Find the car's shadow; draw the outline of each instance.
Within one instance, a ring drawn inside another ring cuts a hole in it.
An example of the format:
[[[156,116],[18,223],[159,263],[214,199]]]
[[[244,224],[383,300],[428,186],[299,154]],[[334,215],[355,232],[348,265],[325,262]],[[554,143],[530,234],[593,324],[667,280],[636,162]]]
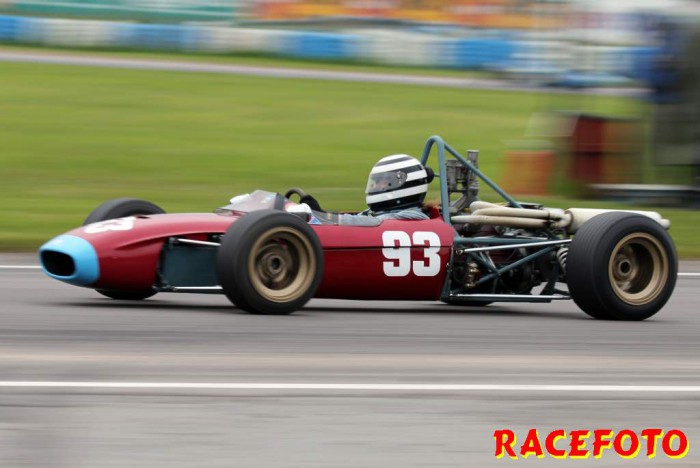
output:
[[[580,314],[569,312],[545,312],[519,309],[507,308],[498,305],[480,306],[457,306],[439,303],[436,302],[435,305],[424,308],[396,309],[380,307],[369,308],[365,307],[329,307],[307,306],[302,310],[295,313],[295,315],[302,315],[306,312],[337,313],[356,313],[360,314],[369,313],[374,313],[408,315],[420,314],[433,315],[459,315],[505,317],[540,317],[564,319],[570,320],[591,319],[582,312]]]
[[[496,304],[492,304],[488,306],[459,306],[445,304],[438,302],[417,306],[413,305],[409,308],[394,307],[366,307],[359,301],[355,304],[340,300],[337,305],[316,305],[312,303],[288,316],[278,316],[298,319],[311,317],[316,318],[323,314],[373,314],[451,316],[460,315],[498,318],[527,317],[537,317],[553,319],[580,320],[589,320],[593,319],[581,312],[537,311],[513,308],[513,303],[508,306]],[[198,304],[190,302],[186,303],[152,298],[147,300],[137,301],[118,300],[105,298],[97,298],[63,303],[63,306],[90,309],[123,309],[149,311],[180,312],[204,312],[220,314],[249,314],[231,304]]]
[[[240,313],[245,313],[231,304],[213,305],[215,304],[201,304],[181,303],[154,299],[150,299],[138,301],[118,300],[105,298],[105,299],[96,298],[82,301],[73,301],[60,304],[69,307],[92,309],[118,309],[166,311],[182,311],[186,312],[203,311],[223,314]]]

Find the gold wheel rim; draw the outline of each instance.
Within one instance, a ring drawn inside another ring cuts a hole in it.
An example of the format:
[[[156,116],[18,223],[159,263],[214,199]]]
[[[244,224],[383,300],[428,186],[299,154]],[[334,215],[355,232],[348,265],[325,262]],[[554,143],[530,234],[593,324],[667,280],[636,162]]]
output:
[[[613,290],[620,299],[630,305],[644,305],[649,303],[659,296],[667,282],[669,265],[668,255],[659,240],[647,233],[633,233],[621,239],[613,249],[609,262],[608,275]]]
[[[248,274],[253,287],[263,298],[276,303],[284,303],[296,300],[302,296],[308,289],[313,281],[316,265],[316,261],[310,241],[300,232],[288,227],[278,227],[265,232],[255,243],[252,248],[248,263]]]

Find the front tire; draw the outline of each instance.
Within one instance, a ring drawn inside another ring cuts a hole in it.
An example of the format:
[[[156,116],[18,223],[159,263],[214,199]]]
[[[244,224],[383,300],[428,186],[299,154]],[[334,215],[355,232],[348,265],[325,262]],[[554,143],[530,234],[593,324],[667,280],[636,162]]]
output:
[[[655,221],[648,217],[631,213],[613,212],[599,215],[585,223],[575,235],[568,252],[567,263],[567,282],[572,299],[587,314],[595,318],[607,320],[643,320],[657,313],[669,299],[674,289],[677,276],[677,257],[674,244],[668,233]]]
[[[224,292],[231,302],[240,308],[251,313],[273,315],[287,315],[303,307],[314,295],[321,281],[324,265],[322,248],[314,231],[301,219],[288,213],[270,210],[248,213],[228,229],[217,254],[217,274]]]
[[[106,201],[93,210],[84,221],[83,225],[119,218],[137,215],[141,215],[164,214],[166,212],[160,207],[150,202],[143,200],[131,198],[119,198]]]
[[[131,198],[120,198],[104,202],[91,212],[85,220],[83,225],[91,224],[108,220],[138,215],[164,214],[166,212],[162,208],[150,202],[143,200]],[[151,297],[157,293],[151,290],[143,291],[118,291],[97,289],[96,291],[104,296],[114,299],[121,300],[142,300]]]

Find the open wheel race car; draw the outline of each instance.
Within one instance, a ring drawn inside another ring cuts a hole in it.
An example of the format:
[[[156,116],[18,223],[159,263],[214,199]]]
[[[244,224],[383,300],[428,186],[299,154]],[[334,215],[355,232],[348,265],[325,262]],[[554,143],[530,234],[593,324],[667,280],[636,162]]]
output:
[[[285,195],[261,191],[233,198],[231,204],[208,214],[168,214],[150,202],[133,199],[109,200],[95,209],[81,226],[44,244],[39,251],[41,265],[48,276],[75,285],[93,288],[109,298],[140,300],[161,292],[200,293],[223,293],[240,309],[259,314],[288,314],[303,307],[312,297],[366,300],[439,300],[449,304],[481,306],[494,302],[546,302],[571,299],[586,313],[598,319],[644,320],[661,309],[673,292],[677,274],[677,255],[667,230],[671,224],[657,213],[583,209],[554,209],[516,201],[478,169],[477,151],[469,151],[466,159],[436,135],[427,141],[420,161],[426,168],[431,151],[436,148],[441,204],[429,210],[430,220],[380,220],[368,216],[362,225],[343,225],[341,215],[313,210],[291,213],[297,205],[289,199],[294,195],[309,198],[302,190],[292,189]],[[479,179],[506,200],[500,205],[478,200]]]

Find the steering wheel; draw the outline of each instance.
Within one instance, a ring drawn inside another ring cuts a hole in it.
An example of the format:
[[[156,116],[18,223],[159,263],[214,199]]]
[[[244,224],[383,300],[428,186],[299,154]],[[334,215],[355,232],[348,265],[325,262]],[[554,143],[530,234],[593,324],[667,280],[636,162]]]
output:
[[[284,197],[291,200],[291,196],[296,194],[297,195],[298,195],[300,199],[300,203],[301,203],[301,199],[308,196],[306,192],[300,188],[296,187],[292,187],[285,193]]]
[[[291,187],[285,194],[285,198],[290,199],[292,195],[299,195],[299,204],[304,203],[308,205],[312,210],[317,211],[324,211],[320,206],[317,200],[313,196],[309,195],[303,190],[297,187]]]

